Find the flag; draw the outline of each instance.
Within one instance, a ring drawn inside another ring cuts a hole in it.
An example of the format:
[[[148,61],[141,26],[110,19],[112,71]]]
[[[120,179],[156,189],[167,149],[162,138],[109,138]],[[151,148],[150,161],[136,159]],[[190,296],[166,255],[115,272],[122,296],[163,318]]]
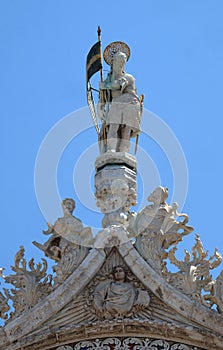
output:
[[[97,43],[93,45],[89,52],[87,56],[86,67],[86,74],[87,84],[88,82],[92,76],[102,68],[102,62],[101,47],[101,43],[99,40]]]

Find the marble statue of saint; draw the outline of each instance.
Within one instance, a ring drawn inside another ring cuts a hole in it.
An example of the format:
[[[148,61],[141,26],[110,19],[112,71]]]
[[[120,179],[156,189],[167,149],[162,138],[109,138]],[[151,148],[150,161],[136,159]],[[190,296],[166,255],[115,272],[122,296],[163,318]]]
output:
[[[104,98],[105,103],[99,104],[101,111],[99,114],[103,123],[102,125],[101,138],[107,138],[106,151],[119,152],[129,152],[130,148],[130,138],[134,137],[140,133],[140,126],[142,110],[142,103],[137,95],[134,76],[130,75],[125,72],[124,68],[129,56],[130,52],[122,52],[122,45],[116,51],[115,53],[110,54],[110,60],[106,59],[109,46],[105,49],[104,56],[105,60],[111,67],[110,71],[106,79],[100,83],[100,88],[101,94]],[[122,43],[125,49],[127,44]]]
[[[112,271],[112,279],[107,280],[102,282],[95,288],[94,295],[94,307],[97,314],[102,317],[110,319],[116,317],[128,316],[132,310],[133,306],[137,305],[143,307],[148,306],[150,302],[150,298],[148,292],[135,287],[132,283],[128,282],[126,277],[126,272],[122,266],[115,266]]]
[[[62,207],[64,214],[64,216],[58,219],[55,223],[53,228],[56,234],[57,234],[71,242],[78,244],[83,244],[84,241],[87,241],[92,239],[91,231],[90,227],[86,227],[85,229],[80,219],[77,218],[73,215],[72,214],[75,208],[75,201],[71,198],[67,198],[62,201]]]
[[[88,247],[93,243],[93,239],[91,229],[90,227],[84,227],[81,220],[72,215],[75,208],[75,201],[71,198],[67,198],[62,201],[62,208],[64,213],[63,217],[57,219],[54,225],[48,224],[48,230],[42,232],[45,234],[53,234],[43,245],[37,242],[33,242],[37,247],[44,251],[45,255],[51,258],[56,261],[60,261],[63,250],[69,245],[79,245]]]

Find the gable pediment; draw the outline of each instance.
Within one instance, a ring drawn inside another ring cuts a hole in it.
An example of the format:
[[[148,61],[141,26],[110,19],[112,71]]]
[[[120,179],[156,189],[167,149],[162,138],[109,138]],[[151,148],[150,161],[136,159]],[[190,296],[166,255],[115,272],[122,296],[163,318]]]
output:
[[[208,343],[223,340],[223,325],[222,318],[215,312],[206,308],[190,299],[165,281],[140,255],[133,244],[129,241],[111,249],[91,249],[85,259],[69,277],[43,300],[32,309],[7,324],[4,328],[8,342],[23,343],[24,349],[40,349],[38,344],[51,343],[53,347],[57,338],[62,342],[73,341],[78,341],[84,338],[110,334],[117,336],[122,324],[122,333],[129,336],[133,331],[141,336],[150,334],[151,337],[158,337],[165,329],[166,339],[182,341],[189,338],[189,344],[199,345],[199,339],[209,338]],[[126,276],[123,282],[115,281],[111,271],[117,266],[122,267],[125,271]],[[12,349],[20,349],[18,345]],[[115,303],[111,300],[116,298]]]

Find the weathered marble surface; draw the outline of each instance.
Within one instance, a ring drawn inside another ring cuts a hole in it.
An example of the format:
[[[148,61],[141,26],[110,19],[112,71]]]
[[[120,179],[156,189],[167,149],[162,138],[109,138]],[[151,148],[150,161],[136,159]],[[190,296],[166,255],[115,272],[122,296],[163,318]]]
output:
[[[109,152],[102,154],[96,158],[95,163],[95,167],[96,171],[108,164],[118,165],[119,164],[125,164],[131,169],[136,170],[137,166],[136,157],[126,152]]]
[[[114,225],[127,225],[127,214],[132,206],[136,206],[136,190],[137,192],[136,174],[135,165],[136,167],[135,157],[128,155],[124,152],[120,153],[114,153],[114,156],[107,152],[101,157],[97,158],[97,165],[95,177],[95,191],[96,203],[104,215],[102,222],[102,226],[105,228]],[[116,162],[118,158],[119,162]]]
[[[98,113],[99,117],[102,121],[102,126],[99,138],[99,146],[101,153],[106,152],[129,152],[130,148],[130,138],[139,134],[141,130],[140,127],[143,105],[143,99],[140,100],[137,95],[134,77],[123,70],[128,57],[126,50],[127,46],[125,43],[115,42],[106,47],[104,57],[111,66],[111,69],[105,80],[100,82],[100,100],[98,106]],[[112,45],[112,51],[109,49]]]
[[[188,215],[177,213],[177,204],[170,205],[166,203],[168,192],[166,188],[158,188],[148,198],[152,203],[138,213],[128,213],[125,223],[111,224],[98,232],[91,247],[82,255],[82,247],[60,237],[57,243],[49,240],[51,246],[60,249],[61,255],[53,255],[55,276],[46,275],[46,263],[35,265],[32,259],[27,265],[22,247],[15,257],[14,275],[6,276],[2,275],[6,281],[13,284],[11,291],[5,289],[0,298],[1,317],[6,319],[9,307],[8,302],[11,298],[15,308],[5,326],[0,329],[0,350],[39,350],[47,347],[56,349],[60,346],[72,346],[84,339],[105,338],[109,336],[117,337],[119,333],[126,337],[133,335],[159,340],[159,334],[164,334],[170,348],[175,345],[180,349],[187,346],[191,350],[195,347],[208,350],[222,350],[223,338],[222,289],[222,273],[214,280],[209,272],[220,265],[222,259],[217,250],[209,258],[198,235],[191,253],[186,251],[184,261],[179,261],[175,255],[177,246],[184,236],[192,231],[192,227],[188,226]],[[170,268],[172,262],[180,271],[171,272]],[[72,265],[75,260],[74,253],[80,258],[77,264]],[[48,233],[54,237],[54,232],[51,225]],[[112,299],[115,293],[115,303]]]
[[[100,282],[96,287],[94,291],[94,303],[93,303],[96,314],[100,317],[104,319],[122,318],[125,316],[130,316],[132,313],[134,308],[137,307],[137,309],[147,307],[150,302],[150,297],[147,291],[137,288],[129,281],[127,277],[127,273],[122,265],[117,265],[112,269],[111,273],[111,277],[105,280]]]
[[[142,350],[150,349],[153,350],[157,350],[161,349],[168,350],[202,350],[202,349],[181,343],[171,342],[161,339],[155,339],[143,338],[131,337],[122,339],[112,337],[101,340],[97,339],[92,340],[88,340],[79,342],[73,346],[65,345],[66,346],[61,346],[53,350],[84,350],[87,346],[92,350],[100,349],[101,350],[110,350],[108,349],[118,350],[122,349],[129,350],[133,349]]]
[[[54,286],[62,283],[74,270],[81,263],[88,253],[94,241],[90,227],[84,227],[81,220],[72,215],[73,211],[75,208],[75,202],[72,198],[67,198],[62,201],[62,205],[64,216],[60,218],[52,225],[48,223],[48,230],[42,232],[46,235],[50,235],[50,237],[43,245],[35,241],[32,243],[43,251],[46,256],[57,263],[53,267],[53,271],[57,274],[54,278]]]
[[[98,270],[104,261],[104,252],[95,250],[92,250],[88,255],[85,260],[66,280],[63,284],[59,286],[53,291],[43,300],[21,315],[5,325],[4,329],[5,337],[0,339],[0,344],[9,344],[13,342],[17,339],[19,339],[30,333],[54,315],[74,298],[78,295],[80,291],[88,284],[95,273],[95,269]]]
[[[9,320],[11,320],[28,310],[35,306],[39,302],[43,299],[53,290],[52,283],[52,275],[47,275],[47,263],[45,259],[42,259],[42,262],[35,265],[33,257],[27,264],[27,262],[24,257],[25,251],[23,246],[21,246],[20,249],[15,256],[14,261],[15,266],[12,266],[12,269],[15,274],[13,274],[4,277],[5,281],[13,286],[10,290],[4,289],[7,299],[3,298],[2,300],[5,304],[5,308],[7,309],[7,302],[11,299],[14,310],[9,314]],[[3,318],[8,319],[5,314]]]
[[[76,205],[74,200],[71,198],[66,198],[61,203],[64,214],[64,216],[57,219],[53,225],[48,223],[48,230],[42,232],[46,235],[51,235],[47,242],[42,245],[36,242],[32,242],[40,249],[43,250],[44,254],[48,257],[56,261],[60,260],[61,253],[61,249],[60,244],[65,241],[71,244],[77,245],[90,246],[93,242],[92,232],[90,227],[84,227],[81,220],[72,215]]]
[[[184,236],[192,232],[193,228],[187,224],[188,222],[188,215],[179,213],[177,211],[177,203],[173,203],[172,206],[166,203],[168,196],[168,189],[163,187],[159,186],[149,195],[148,200],[151,204],[142,209],[139,213],[129,212],[128,217],[128,224],[127,229],[130,234],[130,237],[135,237],[135,247],[144,258],[158,273],[163,274],[166,270],[166,259],[168,255],[167,252],[170,246],[176,245],[182,240]]]
[[[91,227],[83,227],[82,221],[72,214],[76,204],[73,199],[67,198],[61,203],[65,215],[60,218],[43,233],[51,237],[43,244],[33,242],[47,257],[53,260],[52,273],[48,274],[46,260],[36,264],[33,259],[26,261],[23,245],[15,256],[13,273],[5,276],[3,272],[4,268],[0,268],[0,275],[11,287],[0,292],[0,317],[6,321],[4,327],[0,327],[0,350],[80,350],[84,349],[129,350],[223,350],[223,270],[215,280],[210,272],[221,264],[222,258],[217,249],[210,257],[204,249],[200,238],[197,234],[191,252],[186,250],[183,260],[179,260],[176,255],[179,242],[194,229],[188,225],[188,215],[177,211],[177,203],[167,204],[168,188],[159,186],[147,197],[150,204],[138,212],[131,212],[131,207],[137,204],[136,175],[137,169],[136,158],[127,153],[130,149],[130,138],[139,135],[143,104],[143,98],[138,98],[133,77],[123,70],[130,53],[128,46],[121,42],[114,42],[106,48],[104,56],[111,69],[106,80],[101,82],[99,111],[101,112],[102,126],[99,142],[101,156],[95,160],[95,198],[103,214],[102,227],[93,239]],[[99,59],[101,55],[97,52],[93,59]]]

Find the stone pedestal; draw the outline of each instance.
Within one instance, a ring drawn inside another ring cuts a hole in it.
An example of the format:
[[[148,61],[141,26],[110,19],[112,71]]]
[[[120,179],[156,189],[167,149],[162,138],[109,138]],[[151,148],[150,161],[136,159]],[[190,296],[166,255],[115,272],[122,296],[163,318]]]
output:
[[[97,200],[97,205],[105,215],[102,222],[103,227],[108,227],[112,225],[125,224],[127,221],[127,217],[126,213],[129,212],[131,206],[136,206],[136,195],[137,191],[136,184],[136,158],[128,153],[122,152],[107,152],[96,159],[95,166],[96,170],[95,179],[95,196]]]

